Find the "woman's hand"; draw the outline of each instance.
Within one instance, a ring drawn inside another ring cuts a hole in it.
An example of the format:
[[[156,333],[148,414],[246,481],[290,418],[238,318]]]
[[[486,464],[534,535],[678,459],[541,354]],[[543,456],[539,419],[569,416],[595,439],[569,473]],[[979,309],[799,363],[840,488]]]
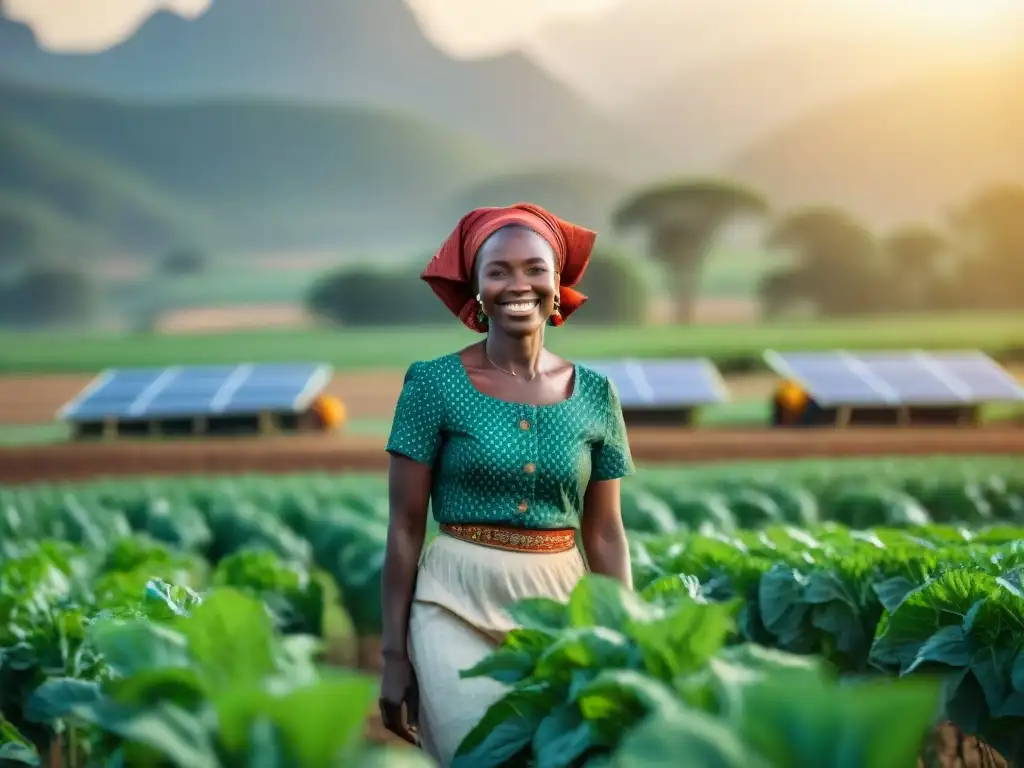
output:
[[[386,729],[414,745],[418,744],[417,730],[419,711],[419,692],[414,670],[409,659],[396,656],[385,656],[380,697],[380,709],[383,722]]]

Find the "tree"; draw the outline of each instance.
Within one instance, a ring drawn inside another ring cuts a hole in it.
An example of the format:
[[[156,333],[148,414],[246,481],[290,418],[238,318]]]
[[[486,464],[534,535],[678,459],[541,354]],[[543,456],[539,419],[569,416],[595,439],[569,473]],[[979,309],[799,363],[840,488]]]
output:
[[[901,311],[923,311],[936,308],[936,304],[941,303],[943,269],[952,266],[948,260],[944,263],[944,258],[950,255],[950,246],[945,237],[930,226],[918,224],[905,226],[891,233],[883,239],[881,246],[887,261],[887,270],[891,278],[889,282],[889,293],[893,303],[893,309]]]
[[[160,263],[159,268],[160,272],[166,275],[176,276],[195,275],[204,271],[209,261],[207,254],[195,247],[180,247],[172,250],[166,254]]]
[[[20,278],[5,285],[0,284],[0,323],[25,328],[82,324],[91,321],[99,310],[100,294],[95,282],[84,272],[70,267],[46,265],[28,269]]]
[[[427,285],[419,279],[420,268],[384,269],[358,267],[338,270],[325,275],[314,282],[307,295],[306,304],[311,313],[341,325],[358,326],[398,326],[420,324],[444,324],[450,322],[451,317],[444,305],[437,299]]]
[[[625,254],[602,249],[595,252],[579,286],[580,290],[588,296],[588,300],[572,318],[573,324],[616,325],[641,324],[646,320],[652,291],[651,279],[644,267],[650,267],[650,263],[640,263],[635,259],[628,258]]]
[[[701,271],[716,233],[726,223],[738,217],[750,215],[761,216],[768,212],[768,203],[759,193],[728,181],[710,178],[675,181],[639,190],[622,203],[612,217],[614,225],[618,230],[641,229],[646,231],[650,255],[669,269],[679,318],[686,323],[692,320],[699,289]]]
[[[969,304],[980,307],[1006,309],[1024,307],[1024,186],[1015,184],[997,184],[984,189],[953,214],[951,223],[963,261],[963,271],[960,282],[962,291],[970,298]]]
[[[803,209],[783,217],[767,236],[766,245],[771,249],[788,251],[796,257],[793,266],[768,274],[759,285],[759,294],[767,312],[779,313],[799,302],[811,304],[821,316],[855,315],[879,310],[888,306],[889,298],[879,258],[879,247],[874,236],[863,224],[838,208],[824,206]]]

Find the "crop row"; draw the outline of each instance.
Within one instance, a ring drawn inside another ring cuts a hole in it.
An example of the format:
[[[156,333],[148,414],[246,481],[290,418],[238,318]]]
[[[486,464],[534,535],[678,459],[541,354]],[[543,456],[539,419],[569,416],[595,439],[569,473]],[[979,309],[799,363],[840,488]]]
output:
[[[460,748],[458,766],[512,766],[527,760],[548,768],[588,765],[630,766],[683,754],[701,756],[701,766],[906,768],[915,764],[929,730],[941,721],[952,721],[1017,764],[1024,759],[1024,595],[1020,528],[993,529],[979,535],[948,526],[856,532],[831,524],[817,529],[774,528],[732,536],[691,534],[633,537],[638,594],[628,592],[609,580],[589,575],[566,604],[533,599],[513,609],[519,625],[492,655],[464,674],[491,677],[512,686],[504,698],[490,708]]]
[[[513,765],[529,754],[537,766],[568,766],[599,757],[623,767],[688,750],[709,755],[706,765],[840,765],[838,752],[783,753],[757,733],[759,723],[890,746],[886,758],[868,748],[846,765],[899,766],[904,740],[915,753],[932,718],[946,717],[1013,757],[1023,757],[1024,722],[1024,593],[1020,573],[1024,482],[1000,466],[999,472],[871,474],[826,471],[811,475],[673,477],[646,472],[623,486],[638,596],[620,592],[598,578],[587,579],[569,607],[537,603],[518,608],[524,625],[478,673],[499,675],[518,697],[490,711],[463,748],[466,765]],[[373,693],[364,679],[316,669],[316,638],[331,640],[353,628],[362,637],[380,633],[380,578],[387,519],[385,486],[380,478],[190,479],[0,488],[0,716],[0,764],[56,752],[77,767],[103,763],[113,755],[139,765],[243,765],[255,753],[276,755],[267,765],[312,765],[327,752],[304,751],[306,739],[349,760],[419,760],[367,752],[353,729],[339,742],[325,718],[365,718]],[[887,696],[902,703],[912,738],[884,731]],[[889,682],[848,689],[851,677],[929,679],[893,694]],[[353,709],[317,702],[352,686]],[[256,630],[245,612],[262,602],[266,627]],[[303,724],[288,720],[290,711],[302,711]]]

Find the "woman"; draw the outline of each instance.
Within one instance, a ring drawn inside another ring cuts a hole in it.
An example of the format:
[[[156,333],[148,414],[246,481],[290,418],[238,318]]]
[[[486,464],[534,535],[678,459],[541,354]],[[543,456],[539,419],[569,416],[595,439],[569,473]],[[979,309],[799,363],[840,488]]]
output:
[[[616,578],[632,588],[628,547],[621,519],[619,481],[633,470],[619,400],[607,377],[561,358],[543,348],[545,325],[559,325],[587,299],[571,287],[584,275],[596,234],[561,220],[536,206],[521,203],[507,208],[479,208],[463,218],[421,276],[462,323],[487,336],[483,342],[434,360],[413,363],[407,373],[388,442],[390,515],[384,571],[382,716],[387,729],[421,746],[442,766],[448,766],[462,740],[504,688],[490,679],[460,679],[459,673],[493,651],[514,624],[503,608],[523,598],[541,596],[565,601],[586,569]],[[429,502],[441,532],[421,558]],[[578,526],[587,564],[574,542]]]

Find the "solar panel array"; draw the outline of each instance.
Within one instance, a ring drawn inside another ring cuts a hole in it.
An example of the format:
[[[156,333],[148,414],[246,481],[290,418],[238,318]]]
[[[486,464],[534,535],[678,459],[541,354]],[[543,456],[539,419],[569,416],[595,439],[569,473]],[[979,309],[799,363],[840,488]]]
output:
[[[1000,365],[981,352],[886,352],[882,353],[816,352],[779,352],[767,351],[764,359],[777,374],[799,383],[820,406],[958,406],[1024,400],[1024,388]]]
[[[244,364],[231,366],[180,366],[150,369],[111,369],[103,372],[82,392],[59,411],[58,418],[80,421],[172,419],[193,417],[254,415],[264,412],[298,412],[304,410],[329,382],[332,370],[330,366],[319,364]]]
[[[616,388],[623,408],[657,408],[690,407],[718,403],[729,399],[723,380],[711,361],[704,359],[649,360],[624,359],[596,361],[584,365],[608,376]]]

